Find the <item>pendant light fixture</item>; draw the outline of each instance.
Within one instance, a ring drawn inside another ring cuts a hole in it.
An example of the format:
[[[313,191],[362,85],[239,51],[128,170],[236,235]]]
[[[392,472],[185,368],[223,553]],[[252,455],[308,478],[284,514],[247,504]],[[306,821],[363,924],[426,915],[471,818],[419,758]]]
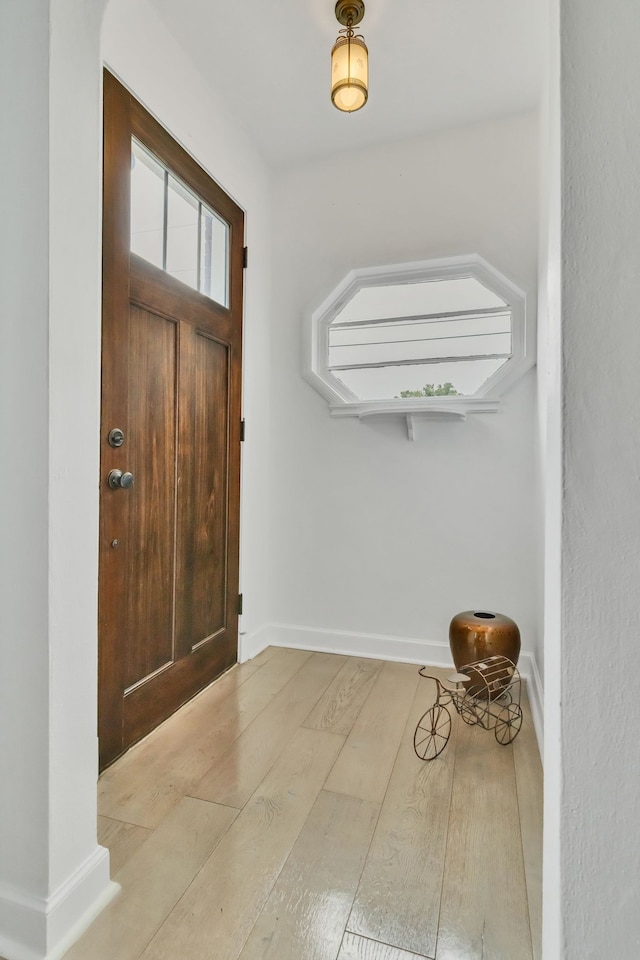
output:
[[[331,52],[332,74],[331,98],[335,107],[344,112],[354,112],[364,106],[368,98],[368,50],[362,35],[355,34],[353,29],[363,18],[365,9],[363,0],[338,0],[335,7],[336,19],[345,26],[340,32]]]

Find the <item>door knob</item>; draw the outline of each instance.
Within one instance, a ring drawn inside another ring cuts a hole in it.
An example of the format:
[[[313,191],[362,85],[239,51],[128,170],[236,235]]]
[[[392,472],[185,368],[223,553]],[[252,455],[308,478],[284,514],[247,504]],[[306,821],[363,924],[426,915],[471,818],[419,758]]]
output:
[[[133,486],[134,482],[134,477],[132,473],[128,472],[125,472],[115,469],[110,471],[108,478],[108,484],[111,489],[119,489],[117,488],[127,489]]]

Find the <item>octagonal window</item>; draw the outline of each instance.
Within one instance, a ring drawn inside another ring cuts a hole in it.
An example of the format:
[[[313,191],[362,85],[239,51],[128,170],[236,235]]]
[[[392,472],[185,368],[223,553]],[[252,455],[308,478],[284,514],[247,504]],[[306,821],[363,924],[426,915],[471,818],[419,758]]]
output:
[[[365,404],[367,413],[442,410],[450,406],[458,410],[471,409],[463,401],[498,396],[532,360],[527,361],[524,293],[475,254],[466,257],[352,271],[312,317],[310,351],[307,378],[331,403],[333,409],[361,414]]]

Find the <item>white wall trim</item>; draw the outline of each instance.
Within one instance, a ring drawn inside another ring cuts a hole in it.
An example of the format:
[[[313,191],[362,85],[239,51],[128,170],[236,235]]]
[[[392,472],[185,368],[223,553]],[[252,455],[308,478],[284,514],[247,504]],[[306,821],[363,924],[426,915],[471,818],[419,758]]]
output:
[[[92,853],[48,898],[35,897],[4,885],[0,890],[0,955],[9,957],[13,960],[60,960],[104,908],[119,892],[120,886],[109,879],[109,851],[98,845]]]
[[[265,624],[250,634],[241,635],[240,639],[238,661],[243,662],[256,656],[269,645],[275,646],[419,664],[446,668],[453,664],[448,642],[344,631],[280,623]],[[518,665],[522,677],[526,680],[535,731],[541,758],[543,754],[543,686],[534,653],[523,649],[520,654]]]

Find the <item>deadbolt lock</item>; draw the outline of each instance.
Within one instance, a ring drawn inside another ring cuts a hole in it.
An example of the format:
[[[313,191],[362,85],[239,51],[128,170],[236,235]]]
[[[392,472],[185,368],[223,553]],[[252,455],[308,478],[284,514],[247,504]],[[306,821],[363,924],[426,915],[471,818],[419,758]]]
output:
[[[111,446],[115,448],[121,447],[123,445],[125,437],[123,431],[119,428],[115,428],[110,431],[108,437],[108,441]]]
[[[132,473],[128,472],[125,472],[115,469],[110,471],[108,478],[108,484],[110,488],[115,490],[120,488],[127,489],[133,486],[134,482],[134,477]]]

